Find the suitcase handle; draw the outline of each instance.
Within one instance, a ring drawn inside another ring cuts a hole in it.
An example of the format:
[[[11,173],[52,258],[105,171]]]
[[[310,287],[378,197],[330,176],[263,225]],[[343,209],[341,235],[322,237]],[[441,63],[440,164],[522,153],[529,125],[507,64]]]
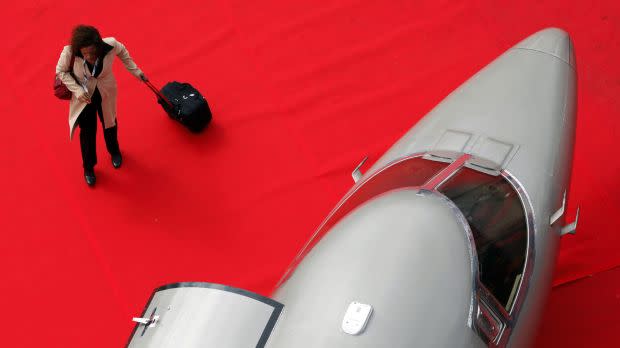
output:
[[[171,109],[174,108],[173,104],[162,94],[161,93],[150,81],[142,81],[155,93],[158,98],[159,99],[164,101]]]

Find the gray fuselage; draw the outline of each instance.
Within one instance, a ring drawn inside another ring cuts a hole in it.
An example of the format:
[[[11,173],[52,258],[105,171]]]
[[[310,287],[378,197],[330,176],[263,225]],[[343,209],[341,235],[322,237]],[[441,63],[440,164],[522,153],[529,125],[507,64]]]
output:
[[[254,347],[280,348],[461,347],[528,347],[551,286],[552,274],[564,219],[563,210],[570,177],[575,128],[576,94],[575,62],[572,43],[567,34],[559,29],[545,29],[517,44],[455,90],[390,148],[354,185],[326,218],[283,276],[271,299],[239,289],[208,283],[176,283],[155,290],[130,338],[128,347]]]

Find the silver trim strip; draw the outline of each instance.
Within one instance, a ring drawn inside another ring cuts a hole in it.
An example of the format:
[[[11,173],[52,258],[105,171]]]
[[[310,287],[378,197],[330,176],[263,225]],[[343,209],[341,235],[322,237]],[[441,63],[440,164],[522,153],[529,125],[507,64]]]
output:
[[[470,258],[470,266],[472,277],[472,290],[468,320],[467,325],[470,328],[474,329],[475,321],[474,323],[475,312],[478,306],[477,291],[476,291],[479,280],[478,267],[479,264],[475,242],[471,228],[466,218],[456,204],[446,196],[437,191],[433,191],[423,190],[422,193],[436,196],[448,205],[456,217],[458,221],[466,232],[467,239],[469,243],[467,245]],[[456,169],[457,171],[460,167]]]

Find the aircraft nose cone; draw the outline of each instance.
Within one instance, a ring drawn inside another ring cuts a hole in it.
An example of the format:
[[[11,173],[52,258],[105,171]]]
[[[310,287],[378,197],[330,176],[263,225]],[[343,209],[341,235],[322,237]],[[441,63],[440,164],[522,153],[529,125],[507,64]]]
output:
[[[515,46],[517,48],[533,50],[543,52],[558,58],[567,63],[574,68],[575,66],[575,61],[572,42],[568,34],[563,30],[556,28],[549,28],[538,32],[530,36]]]

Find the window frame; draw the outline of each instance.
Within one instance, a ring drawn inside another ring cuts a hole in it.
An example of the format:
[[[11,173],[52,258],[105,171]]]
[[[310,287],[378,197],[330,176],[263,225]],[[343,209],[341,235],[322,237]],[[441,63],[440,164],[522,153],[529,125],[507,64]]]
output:
[[[280,287],[288,280],[305,256],[338,222],[353,211],[360,205],[380,195],[381,193],[360,202],[343,215],[328,228],[324,227],[346,202],[358,192],[366,184],[392,167],[402,162],[416,158],[420,158],[431,161],[447,163],[447,166],[440,170],[423,184],[419,186],[402,186],[419,189],[421,193],[439,196],[450,206],[466,232],[470,245],[470,254],[472,258],[472,275],[473,279],[470,310],[468,321],[468,326],[477,333],[489,347],[497,347],[505,345],[516,323],[524,302],[533,270],[535,257],[535,240],[536,230],[531,200],[523,186],[515,176],[506,169],[491,169],[484,165],[489,162],[482,158],[463,153],[447,152],[420,152],[396,159],[369,174],[364,176],[351,188],[322,222],[305,245],[299,252],[278,283],[276,289]],[[482,283],[478,274],[479,264],[476,246],[472,231],[467,220],[461,211],[452,200],[438,191],[439,187],[459,172],[463,168],[468,168],[489,175],[498,175],[508,182],[511,188],[516,192],[522,208],[525,220],[527,240],[523,267],[519,284],[516,289],[511,303],[505,308]]]

